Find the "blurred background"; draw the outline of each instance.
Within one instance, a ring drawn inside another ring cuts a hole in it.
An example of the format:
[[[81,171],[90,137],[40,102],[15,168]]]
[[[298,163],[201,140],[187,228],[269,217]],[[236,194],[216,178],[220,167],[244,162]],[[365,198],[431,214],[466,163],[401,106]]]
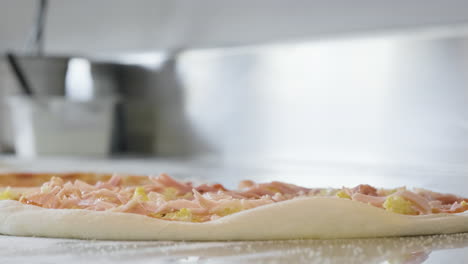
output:
[[[264,178],[272,179],[292,175],[290,181],[302,182],[311,175],[318,175],[312,183],[331,185],[362,183],[398,184],[409,175],[419,174],[419,185],[434,187],[449,174],[464,176],[453,183],[455,189],[468,171],[468,76],[468,2],[460,0],[445,2],[435,0],[397,1],[279,1],[274,0],[242,1],[207,0],[199,1],[69,1],[25,1],[5,0],[0,3],[0,122],[0,149],[9,160],[74,157],[105,160],[131,158],[137,163],[150,158],[156,162],[176,160],[202,161],[211,165],[230,169],[222,173],[227,176],[243,173],[250,168],[263,168]],[[145,165],[126,166],[142,172]],[[349,178],[323,178],[335,174]],[[435,177],[433,181],[426,179],[427,174]]]

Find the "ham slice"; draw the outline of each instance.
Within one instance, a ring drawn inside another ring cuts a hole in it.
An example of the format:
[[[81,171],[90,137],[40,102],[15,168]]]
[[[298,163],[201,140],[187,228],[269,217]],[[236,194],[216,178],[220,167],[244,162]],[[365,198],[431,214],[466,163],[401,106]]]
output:
[[[400,191],[396,193],[393,195],[398,195],[414,203],[416,208],[420,213],[421,214],[427,214],[431,212],[431,207],[428,200],[421,196],[415,193],[408,191]]]
[[[387,197],[383,196],[385,197],[373,196],[359,193],[355,193],[351,198],[352,200],[370,204],[377,207],[382,207],[382,206],[385,201]]]
[[[164,186],[162,187],[170,188],[168,187],[174,188],[179,191],[179,194],[184,194],[191,191],[192,189],[192,184],[190,183],[184,183],[177,181],[166,174],[162,174],[158,177],[152,179],[154,183]]]
[[[353,195],[355,193],[363,194],[364,195],[377,196],[377,189],[369,185],[365,184],[361,184],[353,188],[352,191]]]
[[[98,182],[94,185],[78,180],[74,182],[64,182],[62,178],[54,177],[48,182],[44,183],[40,190],[24,193],[18,201],[28,204],[49,208],[81,209],[99,211],[110,211],[140,214],[148,216],[178,221],[191,221],[200,222],[214,220],[236,212],[300,197],[329,196],[334,199],[339,199],[334,196],[372,205],[379,208],[386,209],[382,207],[389,197],[398,196],[402,202],[416,210],[420,214],[441,213],[455,213],[468,211],[468,199],[449,194],[442,194],[420,189],[414,192],[401,188],[391,190],[377,189],[369,185],[359,185],[353,188],[331,189],[312,189],[277,181],[266,183],[256,183],[252,181],[241,181],[238,190],[229,190],[220,184],[203,184],[195,187],[191,182],[178,181],[163,173],[158,177],[151,177],[149,183],[143,186],[122,187],[122,178],[115,175],[107,182]]]

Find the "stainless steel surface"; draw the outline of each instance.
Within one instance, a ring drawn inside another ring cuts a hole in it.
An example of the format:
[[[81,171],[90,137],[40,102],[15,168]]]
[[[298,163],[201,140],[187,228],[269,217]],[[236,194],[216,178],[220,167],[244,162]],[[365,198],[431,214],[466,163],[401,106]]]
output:
[[[22,93],[29,96],[33,95],[33,92],[29,83],[29,81],[26,77],[21,67],[18,63],[16,57],[13,53],[8,53],[7,56],[7,60],[9,63],[10,68],[13,72],[15,76],[17,81],[20,85],[22,89]]]
[[[212,156],[226,161],[247,160],[299,160],[359,162],[367,163],[388,162],[416,164],[447,163],[463,164],[468,161],[467,121],[468,117],[468,82],[467,78],[468,60],[468,40],[465,36],[437,38],[413,38],[409,36],[355,39],[254,47],[191,51],[182,54],[174,68],[179,75],[176,83],[166,87],[155,87],[155,95],[158,100],[157,154],[161,156]]]
[[[65,95],[65,81],[69,58],[67,57],[51,57],[39,56],[17,55],[17,59],[23,70],[25,75],[29,82],[35,95]],[[17,91],[22,91],[18,83],[17,85]]]
[[[112,93],[114,84],[124,100],[122,119],[129,125],[119,130],[128,140],[123,148],[131,152],[143,152],[165,157],[185,157],[208,156],[229,162],[240,160],[278,160],[376,163],[380,162],[414,164],[462,164],[468,161],[467,125],[468,115],[468,81],[466,77],[468,66],[468,43],[466,35],[438,37],[417,37],[402,35],[265,46],[187,51],[167,58],[163,64],[156,67],[95,63],[88,64],[89,97]],[[74,81],[78,91],[82,91],[84,86]],[[148,59],[159,56],[148,54]],[[80,77],[75,80],[86,80]]]
[[[47,20],[46,52],[92,54],[100,53],[115,54],[132,51],[139,52],[164,50],[182,47],[193,48],[206,48],[316,39],[330,37],[340,37],[344,35],[392,33],[410,31],[411,33],[433,31],[452,32],[466,29],[468,3],[464,0],[454,0],[442,2],[437,0],[387,1],[361,0],[355,1],[297,0],[293,2],[278,0],[235,1],[229,0],[170,1],[162,0],[140,0],[136,3],[123,0],[103,0],[99,1],[85,0],[51,1]],[[28,18],[34,17],[35,1],[2,0],[0,9],[0,51],[23,44],[31,22]]]
[[[9,118],[10,114],[9,114],[7,105],[5,102],[5,97],[11,93],[17,85],[16,80],[12,76],[10,68],[5,59],[1,58],[0,61],[0,151],[11,151],[13,146],[13,140],[11,131],[11,127]]]
[[[118,136],[118,140],[116,148],[116,152],[126,152],[144,154],[153,154],[154,150],[156,133],[157,99],[154,90],[161,85],[159,79],[161,75],[161,68],[150,68],[139,65],[92,62],[90,66],[94,92],[98,97],[103,94],[113,92],[121,97],[118,114],[117,123],[119,129],[115,131]]]

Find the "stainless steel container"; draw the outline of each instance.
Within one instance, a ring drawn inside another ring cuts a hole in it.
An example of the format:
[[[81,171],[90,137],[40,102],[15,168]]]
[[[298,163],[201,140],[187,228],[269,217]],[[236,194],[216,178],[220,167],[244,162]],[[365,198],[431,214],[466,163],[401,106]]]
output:
[[[18,61],[30,83],[35,96],[62,96],[68,100],[85,101],[119,97],[115,115],[115,119],[112,148],[114,153],[129,152],[139,154],[151,154],[155,152],[156,116],[157,110],[155,88],[160,85],[159,68],[150,68],[139,65],[135,65],[78,57],[48,57],[18,56]],[[3,101],[6,96],[20,94],[21,88],[4,60],[0,60],[0,120],[0,144],[4,150],[12,150],[13,142],[9,110]]]
[[[138,154],[150,154],[154,153],[156,126],[155,111],[157,111],[155,89],[159,84],[157,80],[159,70],[136,65],[113,62],[98,61],[91,59],[85,59],[88,65],[87,74],[79,73],[72,71],[73,67],[70,67],[69,77],[71,78],[76,74],[84,75],[80,79],[85,77],[89,78],[89,87],[75,87],[78,89],[91,89],[88,95],[92,98],[100,98],[109,96],[118,95],[120,99],[116,111],[116,118],[113,148],[114,152],[120,153],[124,152]]]
[[[35,95],[46,95],[65,96],[65,81],[68,67],[69,57],[34,56],[18,56],[18,61],[32,87],[32,89]],[[20,90],[19,85],[16,89]]]
[[[18,55],[17,58],[19,64],[26,76],[30,84],[35,95],[42,96],[65,96],[65,81],[69,58],[67,57],[48,57],[25,55]],[[5,59],[0,60],[0,111],[0,148],[4,151],[11,151],[13,148],[13,138],[11,130],[11,126],[9,108],[7,108],[4,100],[6,96],[21,93],[21,88]]]

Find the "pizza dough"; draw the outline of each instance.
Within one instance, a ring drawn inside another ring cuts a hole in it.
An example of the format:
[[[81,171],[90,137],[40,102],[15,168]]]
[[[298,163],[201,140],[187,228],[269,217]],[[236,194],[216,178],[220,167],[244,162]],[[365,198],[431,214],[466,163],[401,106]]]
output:
[[[0,233],[5,235],[114,240],[262,240],[311,238],[318,239],[343,238],[358,238],[392,236],[424,235],[448,233],[468,232],[468,213],[450,214],[437,214],[414,216],[396,214],[362,203],[345,199],[325,197],[307,197],[280,202],[243,211],[212,221],[201,223],[182,222],[162,220],[141,215],[126,213],[102,212],[78,209],[48,209],[24,204],[11,200],[0,201]]]

